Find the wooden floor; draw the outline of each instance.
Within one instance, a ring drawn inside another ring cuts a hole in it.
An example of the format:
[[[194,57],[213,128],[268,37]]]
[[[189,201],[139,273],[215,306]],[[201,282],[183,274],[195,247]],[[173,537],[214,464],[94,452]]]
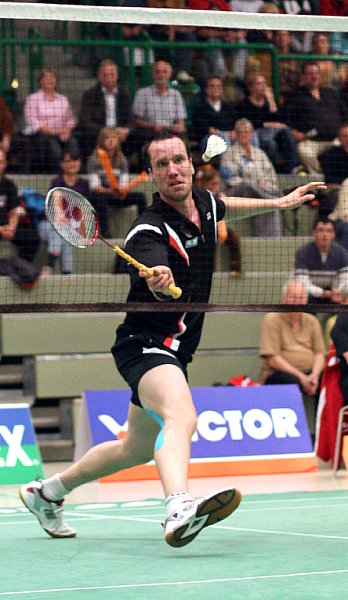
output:
[[[244,495],[257,494],[291,492],[341,490],[348,490],[348,471],[339,471],[335,477],[331,469],[321,468],[316,472],[291,474],[248,476],[196,479],[190,479],[190,490],[193,495],[199,497],[221,488],[232,486],[237,487]],[[80,487],[67,496],[66,503],[123,501],[138,500],[149,498],[163,498],[161,485],[159,481],[140,481],[136,482],[102,483],[94,482]],[[16,506],[20,504],[17,492],[17,486],[0,486],[0,508]],[[45,476],[47,477],[66,468],[69,463],[47,463],[44,467]]]

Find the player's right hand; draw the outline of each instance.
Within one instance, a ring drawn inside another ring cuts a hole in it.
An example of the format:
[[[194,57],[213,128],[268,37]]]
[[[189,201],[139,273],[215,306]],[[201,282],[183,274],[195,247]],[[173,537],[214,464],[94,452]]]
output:
[[[174,283],[174,278],[172,272],[168,266],[162,265],[151,268],[152,274],[150,277],[147,270],[139,270],[139,276],[145,278],[148,286],[151,291],[155,292],[159,292],[170,295],[170,294],[167,290],[170,285]]]

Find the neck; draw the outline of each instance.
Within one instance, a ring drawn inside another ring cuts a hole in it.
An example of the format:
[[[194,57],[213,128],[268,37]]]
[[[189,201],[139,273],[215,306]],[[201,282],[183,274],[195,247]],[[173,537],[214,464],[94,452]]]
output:
[[[175,201],[161,194],[161,197],[164,201],[178,212],[183,215],[190,220],[193,220],[193,213],[197,210],[191,193],[187,198],[181,201]]]
[[[72,186],[76,183],[77,179],[77,175],[75,174],[70,175],[68,174],[63,174],[63,178],[66,183],[68,186]]]

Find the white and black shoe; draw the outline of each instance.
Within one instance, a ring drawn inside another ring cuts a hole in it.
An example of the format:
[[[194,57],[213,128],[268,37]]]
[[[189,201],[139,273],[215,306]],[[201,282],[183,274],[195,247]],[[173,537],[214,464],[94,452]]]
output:
[[[238,490],[233,488],[229,489],[221,490],[203,498],[183,501],[179,509],[167,518],[164,524],[165,540],[170,546],[177,547],[181,547],[191,542],[198,534],[205,527],[216,524],[226,518],[234,512],[240,504],[242,496]]]

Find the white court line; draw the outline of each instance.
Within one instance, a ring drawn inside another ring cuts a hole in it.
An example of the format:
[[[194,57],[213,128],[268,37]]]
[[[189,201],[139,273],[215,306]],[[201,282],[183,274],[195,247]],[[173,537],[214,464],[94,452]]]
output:
[[[348,540],[348,536],[339,536],[320,534],[316,534],[296,532],[280,531],[264,529],[260,529],[239,527],[228,526],[218,525],[212,525],[213,528],[235,531],[244,531],[256,533],[265,533],[269,534],[280,535],[306,537],[325,539]]]
[[[341,569],[339,570],[313,571],[309,572],[289,573],[273,575],[268,575],[252,576],[228,578],[181,581],[175,581],[155,583],[123,584],[103,586],[92,586],[61,588],[57,588],[38,590],[29,590],[4,592],[0,592],[0,596],[14,596],[45,593],[45,594],[66,592],[81,591],[112,590],[121,589],[144,588],[158,588],[172,586],[186,586],[223,583],[237,582],[261,580],[278,579],[324,575],[331,575],[344,574],[348,573],[348,569]]]

